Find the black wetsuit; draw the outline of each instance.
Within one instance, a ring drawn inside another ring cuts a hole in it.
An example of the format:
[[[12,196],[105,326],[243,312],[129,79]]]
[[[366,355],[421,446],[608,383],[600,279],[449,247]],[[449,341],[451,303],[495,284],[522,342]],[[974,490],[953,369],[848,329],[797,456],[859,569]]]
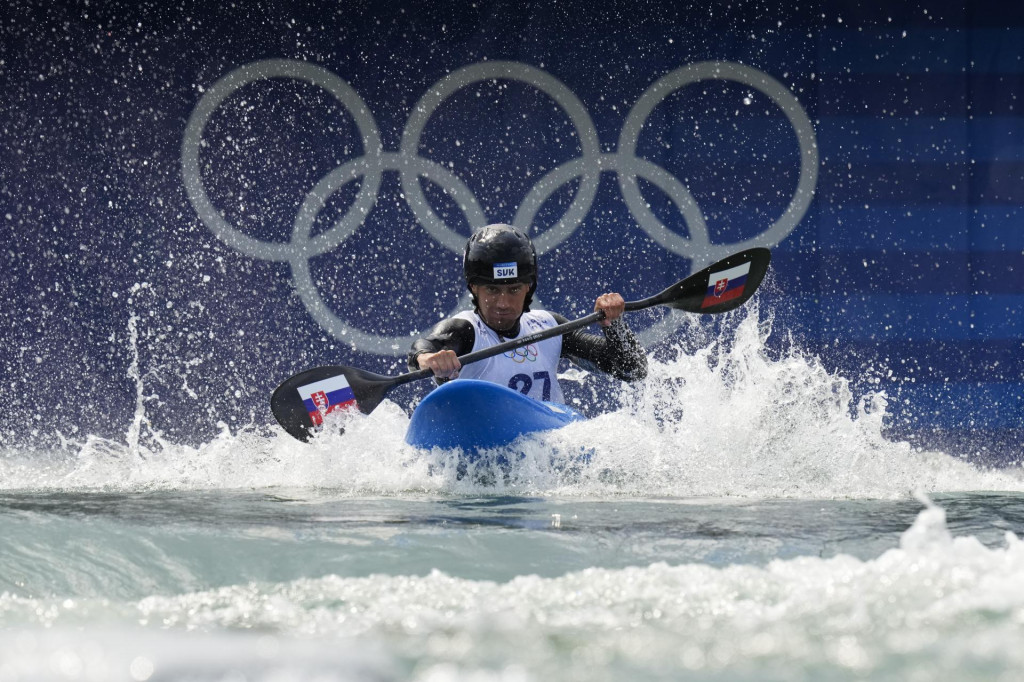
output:
[[[621,380],[630,382],[645,379],[647,372],[647,359],[645,351],[623,320],[619,318],[607,327],[602,327],[603,335],[596,335],[578,329],[563,336],[560,356],[589,371],[600,370]],[[449,318],[437,324],[428,335],[415,341],[409,356],[409,368],[414,371],[420,369],[417,360],[418,355],[451,349],[460,357],[472,351],[476,339],[473,324],[462,318]],[[498,332],[499,336],[507,339],[516,337],[519,333],[519,322],[516,327],[507,333]],[[561,324],[568,321],[564,316],[552,313],[557,323]]]

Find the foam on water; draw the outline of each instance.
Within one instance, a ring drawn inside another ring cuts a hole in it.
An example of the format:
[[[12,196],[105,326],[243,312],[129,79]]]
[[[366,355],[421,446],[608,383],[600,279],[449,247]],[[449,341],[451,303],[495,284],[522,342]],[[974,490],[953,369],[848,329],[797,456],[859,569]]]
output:
[[[603,566],[533,576],[525,567],[508,579],[474,579],[436,570],[436,553],[400,571],[287,573],[218,572],[224,557],[244,546],[276,568],[282,547],[358,557],[362,536],[324,547],[306,537],[279,544],[275,533],[306,532],[301,526],[229,527],[206,537],[205,526],[170,528],[113,516],[89,520],[88,560],[112,570],[82,579],[61,535],[85,532],[80,508],[57,512],[24,503],[7,519],[19,534],[13,575],[52,573],[66,581],[58,589],[45,577],[0,595],[0,679],[158,680],[163,679],[483,680],[754,679],[940,679],[1013,679],[1024,676],[1024,545],[1009,532],[1002,546],[986,546],[974,537],[951,537],[943,511],[925,500],[926,507],[894,548],[863,555],[814,556],[712,566],[689,558],[670,563]],[[942,453],[922,452],[884,437],[886,397],[878,394],[856,398],[849,382],[796,351],[780,355],[765,350],[766,327],[753,311],[701,347],[652,360],[649,379],[623,391],[617,410],[519,443],[512,450],[520,457],[508,472],[485,461],[459,477],[457,452],[417,452],[403,443],[409,416],[389,401],[369,415],[343,414],[308,445],[264,426],[224,431],[198,448],[168,441],[150,428],[141,397],[123,443],[91,437],[48,452],[14,449],[0,454],[0,488],[28,492],[19,503],[42,491],[144,491],[272,488],[327,489],[331,497],[464,498],[510,494],[605,500],[620,498],[902,498],[916,491],[1024,491],[1020,469],[985,470]],[[562,542],[570,553],[580,535],[550,531],[543,538],[498,532],[486,537],[505,546],[520,537],[544,562],[543,542]],[[481,534],[460,533],[467,563],[476,560]],[[385,549],[411,555],[410,536]],[[420,540],[433,549],[438,538],[430,528]],[[174,576],[161,584],[152,577],[162,571]]]
[[[271,487],[322,487],[359,494],[418,492],[470,493],[488,491],[575,495],[795,497],[851,497],[884,498],[908,495],[911,491],[1024,490],[1020,468],[987,471],[941,453],[922,452],[883,437],[886,399],[880,392],[855,399],[847,380],[826,371],[816,360],[795,352],[773,358],[764,349],[769,325],[759,322],[756,306],[749,306],[728,334],[709,339],[704,347],[651,363],[650,377],[640,386],[623,388],[620,408],[585,422],[520,442],[511,450],[523,455],[510,472],[488,470],[486,462],[462,480],[457,476],[457,452],[415,452],[402,441],[409,417],[388,400],[370,415],[344,415],[307,446],[265,426],[224,432],[199,448],[168,442],[157,433],[145,432],[145,402],[141,399],[124,443],[90,437],[50,452],[15,450],[0,454],[0,485],[5,489],[191,489]],[[591,456],[590,466],[574,466],[583,447]],[[693,336],[704,333],[694,322]]]
[[[194,665],[190,679],[216,679],[227,670],[252,668],[253,656],[263,665],[252,679],[265,679],[266,670],[291,671],[297,679],[322,670],[328,679],[353,679],[353,669],[365,679],[624,679],[672,679],[684,674],[701,679],[786,679],[870,677],[874,679],[939,678],[955,670],[958,679],[987,679],[1024,674],[1024,543],[1008,532],[1003,547],[988,548],[972,537],[951,537],[943,511],[929,503],[895,548],[874,559],[801,557],[760,566],[654,565],[614,570],[593,568],[554,578],[523,576],[504,582],[458,579],[436,571],[426,576],[325,577],[278,583],[251,583],[171,596],[154,596],[135,601],[40,599],[0,595],[0,623],[19,623],[22,633],[1,635],[3,679],[38,679],[39,661],[74,660],[82,679],[128,679],[132,662],[164,675]],[[179,655],[191,631],[214,636],[186,666]],[[84,624],[103,627],[93,638],[61,637]],[[172,637],[152,639],[153,629],[171,628]],[[119,675],[111,674],[110,660],[121,666]],[[103,670],[108,676],[84,674],[88,670]]]

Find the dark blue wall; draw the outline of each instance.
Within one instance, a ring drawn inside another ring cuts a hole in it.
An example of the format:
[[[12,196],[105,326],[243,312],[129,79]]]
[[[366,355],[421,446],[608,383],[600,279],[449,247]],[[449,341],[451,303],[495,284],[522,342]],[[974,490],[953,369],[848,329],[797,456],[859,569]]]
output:
[[[141,403],[152,428],[179,442],[207,439],[221,421],[236,426],[267,423],[266,395],[283,377],[314,364],[344,363],[384,372],[401,371],[408,336],[460,305],[458,245],[478,222],[528,221],[543,251],[541,301],[570,316],[586,312],[595,294],[611,289],[642,298],[742,244],[774,247],[773,278],[761,299],[761,314],[773,314],[777,347],[791,339],[863,389],[883,387],[892,398],[894,435],[995,459],[1019,456],[1024,385],[1024,11],[1011,3],[882,3],[866,10],[860,2],[773,3],[549,2],[539,3],[269,3],[210,9],[172,3],[9,3],[0,27],[2,256],[0,437],[7,443],[91,434],[121,438]],[[680,343],[660,312],[633,318],[654,350]]]

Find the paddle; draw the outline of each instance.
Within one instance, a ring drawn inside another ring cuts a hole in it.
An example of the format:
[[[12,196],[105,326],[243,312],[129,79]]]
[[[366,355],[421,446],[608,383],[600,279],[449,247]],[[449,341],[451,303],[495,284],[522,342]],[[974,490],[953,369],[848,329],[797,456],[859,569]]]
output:
[[[328,412],[355,407],[367,415],[382,401],[389,390],[402,384],[433,376],[429,368],[392,377],[381,375],[348,366],[322,366],[299,373],[289,378],[276,389],[271,398],[272,412],[285,431],[299,440],[306,441]],[[714,314],[727,312],[741,306],[754,294],[766,273],[770,260],[770,251],[765,248],[753,248],[730,256],[694,274],[651,297],[626,303],[625,310],[633,311],[661,305],[693,313]],[[598,311],[584,317],[526,336],[458,357],[461,363],[465,365],[552,337],[565,334],[603,319],[604,311]]]

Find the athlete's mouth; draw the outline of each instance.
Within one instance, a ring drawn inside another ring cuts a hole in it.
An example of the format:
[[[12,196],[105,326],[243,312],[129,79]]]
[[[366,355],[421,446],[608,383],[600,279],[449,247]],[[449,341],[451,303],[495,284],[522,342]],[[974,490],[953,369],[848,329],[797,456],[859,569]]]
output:
[[[500,329],[506,329],[512,327],[515,321],[515,316],[511,313],[493,313],[492,318],[494,324],[492,325]]]

